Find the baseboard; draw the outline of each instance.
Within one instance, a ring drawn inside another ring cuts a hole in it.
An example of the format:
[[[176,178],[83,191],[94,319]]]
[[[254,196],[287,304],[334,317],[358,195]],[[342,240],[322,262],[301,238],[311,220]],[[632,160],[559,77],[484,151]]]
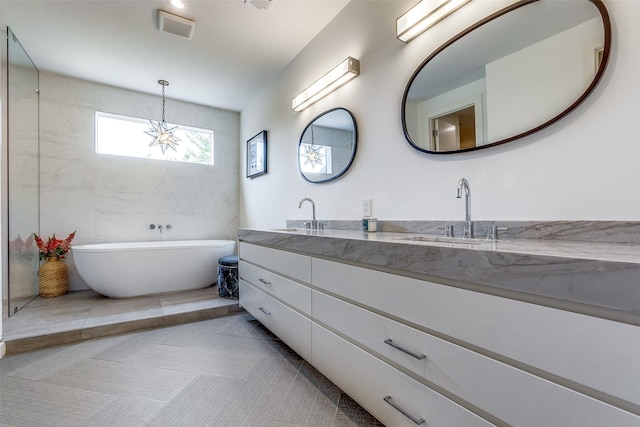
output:
[[[6,347],[5,343],[0,341],[0,359],[5,355],[6,351]]]

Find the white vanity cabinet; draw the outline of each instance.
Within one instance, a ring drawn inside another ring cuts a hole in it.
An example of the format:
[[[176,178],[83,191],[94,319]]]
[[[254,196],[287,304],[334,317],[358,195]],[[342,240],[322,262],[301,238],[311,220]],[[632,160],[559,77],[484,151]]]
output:
[[[460,406],[373,356],[314,322],[312,327],[313,363],[315,367],[387,426],[402,427],[421,425],[432,427],[460,427],[491,426],[492,424]]]
[[[634,415],[593,399],[582,394],[456,344],[454,339],[443,339],[335,297],[314,290],[312,297],[313,303],[313,364],[320,364],[316,334],[316,324],[320,324],[354,342],[379,358],[421,378],[425,384],[431,384],[495,417],[507,424],[517,426],[633,426],[640,425],[640,419]],[[367,288],[365,283],[352,282],[347,288]],[[343,375],[336,375],[334,382],[340,385]],[[338,287],[345,284],[336,279],[333,283]],[[341,267],[337,267],[336,271],[341,272]],[[333,356],[324,354],[327,359]]]
[[[459,341],[495,356],[537,369],[569,381],[615,397],[636,404],[640,402],[640,327],[476,292],[319,259],[313,259],[313,285],[321,289],[375,310],[397,317],[448,338]]]
[[[459,288],[307,255],[240,242],[241,305],[387,426],[427,425],[432,426],[482,426],[486,425],[545,426],[640,426],[640,417],[631,412],[640,405],[640,327]]]
[[[307,284],[311,278],[311,258],[303,255],[242,243],[239,248],[240,304],[259,321],[305,359],[311,360],[311,291]]]

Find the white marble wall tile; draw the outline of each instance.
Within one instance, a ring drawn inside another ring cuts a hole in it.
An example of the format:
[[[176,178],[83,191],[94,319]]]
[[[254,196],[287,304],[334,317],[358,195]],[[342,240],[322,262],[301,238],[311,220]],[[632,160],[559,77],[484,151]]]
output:
[[[89,243],[95,234],[95,210],[94,206],[93,195],[81,189],[58,187],[50,188],[43,190],[41,185],[40,200],[41,209],[40,220],[41,235],[48,236],[56,232],[58,237],[76,230],[77,231],[76,238],[73,243]]]

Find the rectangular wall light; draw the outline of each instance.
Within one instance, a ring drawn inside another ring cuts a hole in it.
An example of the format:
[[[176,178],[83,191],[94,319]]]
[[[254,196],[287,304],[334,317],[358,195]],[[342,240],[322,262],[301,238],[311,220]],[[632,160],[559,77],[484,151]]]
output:
[[[292,109],[295,111],[301,111],[359,75],[360,69],[360,65],[359,60],[349,57],[311,85],[292,100]]]
[[[399,18],[397,19],[396,26],[397,38],[404,42],[408,42],[458,9],[467,3],[472,0],[422,0]]]

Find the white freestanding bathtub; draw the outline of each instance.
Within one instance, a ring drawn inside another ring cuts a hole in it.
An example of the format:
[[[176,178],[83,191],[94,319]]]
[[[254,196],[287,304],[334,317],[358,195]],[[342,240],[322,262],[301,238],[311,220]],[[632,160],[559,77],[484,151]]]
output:
[[[102,295],[113,298],[121,298],[202,288],[212,285],[217,281],[217,264],[220,257],[234,254],[235,240],[190,240],[188,241],[165,241],[112,243],[77,245],[72,246],[73,259],[79,274],[89,287]]]

